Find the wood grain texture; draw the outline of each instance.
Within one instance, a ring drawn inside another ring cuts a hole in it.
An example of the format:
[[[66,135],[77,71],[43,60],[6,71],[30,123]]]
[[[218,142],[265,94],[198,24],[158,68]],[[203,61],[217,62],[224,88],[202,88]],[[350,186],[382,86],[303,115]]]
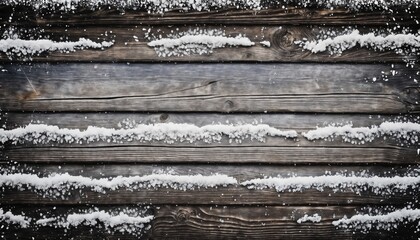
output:
[[[197,12],[195,11],[184,12],[172,11],[161,14],[155,14],[140,10],[127,10],[123,11],[114,9],[102,9],[93,11],[88,9],[79,9],[72,13],[66,13],[48,14],[41,12],[36,12],[24,7],[17,8],[13,11],[11,7],[0,6],[0,24],[10,24],[10,17],[12,18],[11,22],[17,25],[31,26],[61,26],[65,25],[70,26],[86,26],[93,25],[97,26],[130,25],[140,24],[145,25],[165,25],[204,24],[243,25],[251,25],[260,24],[265,26],[270,25],[299,25],[306,24],[334,26],[343,25],[384,26],[389,26],[398,25],[405,26],[415,24],[415,21],[406,12],[401,9],[394,9],[393,15],[379,10],[373,11],[352,11],[347,9],[337,8],[332,10],[328,9],[306,8],[289,6],[287,9],[273,7],[268,9],[258,10],[240,10],[233,8],[226,8],[217,10]],[[10,12],[14,12],[14,16],[10,16]],[[416,10],[411,14],[416,14]]]
[[[277,206],[259,207],[186,207],[182,206],[178,207],[172,207],[164,206],[156,211],[156,216],[151,232],[154,239],[327,239],[335,237],[339,239],[408,239],[415,234],[415,224],[400,225],[398,229],[389,231],[374,230],[366,234],[346,229],[338,229],[332,226],[332,221],[342,218],[344,215],[351,216],[358,210],[351,207],[281,207]],[[296,223],[297,219],[305,214],[311,215],[317,213],[323,217],[320,223],[304,223],[300,224]]]
[[[53,205],[57,204],[70,205],[95,204],[99,205],[114,204],[148,204],[159,205],[163,204],[194,205],[204,204],[219,205],[287,205],[301,206],[306,205],[322,205],[365,206],[370,204],[383,205],[403,206],[414,199],[417,195],[417,191],[408,190],[403,193],[382,196],[378,195],[367,189],[358,194],[348,189],[336,192],[327,188],[323,191],[312,189],[304,190],[300,192],[278,192],[274,189],[254,190],[241,186],[232,185],[227,187],[209,188],[203,188],[183,191],[166,188],[133,190],[122,188],[114,191],[108,190],[104,193],[94,192],[88,189],[73,190],[67,198],[61,198],[45,197],[30,190],[20,190],[5,188],[1,193],[0,204],[38,204]],[[265,176],[281,176],[285,177],[294,175],[299,176],[317,176],[324,175],[328,170],[333,174],[338,173],[344,170],[348,172],[358,172],[367,171],[371,174],[379,176],[400,175],[406,173],[407,169],[400,167],[362,166],[349,166],[344,168],[340,166],[281,166],[235,165],[148,165],[118,164],[96,165],[33,165],[29,164],[24,167],[17,167],[28,171],[45,175],[52,173],[63,173],[67,172],[72,175],[78,175],[96,178],[123,176],[147,175],[160,170],[169,171],[181,175],[190,175],[201,174],[207,176],[215,173],[224,174],[235,178],[240,182],[256,178],[261,178]]]
[[[420,89],[414,81],[418,73],[418,69],[411,69],[401,65],[365,65],[339,64],[335,65],[319,64],[181,64],[86,64],[65,64],[3,65],[4,71],[0,71],[0,109],[8,111],[141,111],[222,112],[297,112],[386,113],[415,113],[420,111]],[[383,76],[389,80],[384,82]]]
[[[403,57],[391,51],[384,52],[355,48],[344,52],[340,55],[331,55],[327,52],[314,54],[298,46],[295,42],[303,39],[314,40],[321,31],[331,30],[342,31],[338,29],[324,27],[302,26],[264,27],[260,26],[201,26],[197,25],[173,26],[139,26],[112,26],[102,27],[98,26],[76,27],[67,27],[64,32],[62,27],[52,27],[45,29],[44,35],[49,35],[50,39],[58,41],[67,40],[77,40],[82,37],[100,42],[105,41],[115,40],[115,44],[111,47],[103,50],[80,50],[68,53],[54,52],[42,54],[32,58],[33,61],[50,62],[86,62],[90,61],[101,62],[168,62],[172,61],[181,62],[314,62],[368,63],[377,62],[402,63],[404,59],[416,60],[417,56]],[[160,57],[155,50],[147,45],[153,38],[147,39],[146,34],[165,37],[171,34],[184,32],[196,28],[208,30],[223,30],[227,36],[235,37],[241,34],[257,44],[251,47],[229,47],[214,49],[213,53],[198,55]],[[3,52],[0,56],[0,62],[11,62]],[[259,43],[261,41],[271,41],[271,48],[265,47]],[[372,28],[362,28],[361,32],[370,32]]]

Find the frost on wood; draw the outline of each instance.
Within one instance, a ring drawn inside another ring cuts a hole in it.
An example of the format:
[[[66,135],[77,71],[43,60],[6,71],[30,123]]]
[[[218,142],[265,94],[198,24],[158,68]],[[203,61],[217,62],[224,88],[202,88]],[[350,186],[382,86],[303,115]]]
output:
[[[377,8],[386,10],[392,7],[402,5],[406,7],[415,7],[419,5],[419,0],[381,0],[377,1],[367,0],[316,0],[292,0],[272,1],[250,0],[173,0],[169,1],[165,0],[144,0],[140,1],[128,0],[30,0],[6,0],[1,3],[11,5],[24,5],[33,7],[35,9],[42,9],[46,8],[50,9],[70,11],[78,7],[89,7],[95,9],[100,7],[109,6],[126,9],[145,9],[149,12],[156,12],[161,13],[173,10],[181,10],[186,11],[190,10],[201,11],[209,11],[213,9],[218,9],[232,7],[239,9],[252,9],[256,10],[273,6],[284,6],[289,4],[304,7],[309,7],[313,6],[333,8],[336,7],[344,7],[355,10],[360,9],[372,9]]]
[[[16,215],[9,211],[5,212],[4,210],[0,208],[0,223],[3,222],[10,224],[13,224],[18,225],[23,228],[27,228],[30,223],[31,219],[26,217],[22,215]]]
[[[2,216],[4,215],[2,209],[0,209],[0,221],[6,221],[8,223],[15,223],[19,224],[21,228],[34,227],[49,227],[71,229],[81,226],[88,226],[91,228],[98,228],[103,229],[109,232],[113,232],[128,233],[137,236],[141,236],[145,230],[147,230],[151,227],[149,223],[153,220],[154,216],[146,213],[148,208],[128,208],[118,211],[107,211],[95,209],[91,209],[62,215],[52,215],[48,213],[42,213],[43,218],[27,218],[21,215],[13,215],[10,211],[6,213],[8,217],[3,220]]]
[[[216,124],[199,127],[191,124],[158,123],[149,125],[140,124],[133,128],[127,129],[120,129],[96,127],[90,126],[85,130],[62,128],[55,126],[40,124],[30,124],[25,127],[16,128],[11,130],[0,129],[0,142],[3,143],[10,141],[14,143],[30,142],[35,144],[52,142],[61,143],[75,143],[103,141],[113,142],[130,141],[148,142],[155,141],[162,141],[166,143],[203,141],[207,143],[218,142],[225,136],[232,140],[240,142],[244,139],[248,138],[252,140],[264,141],[267,136],[295,138],[297,135],[297,131],[282,131],[264,124],[246,124],[230,125]]]
[[[333,226],[334,225],[341,228],[350,228],[364,232],[368,232],[370,230],[390,230],[398,228],[401,224],[405,224],[420,221],[420,209],[412,209],[404,208],[402,209],[393,211],[388,213],[375,215],[363,214],[359,214],[355,215],[350,218],[343,218],[333,222]],[[416,226],[419,231],[420,229],[420,224]]]
[[[197,54],[200,55],[211,54],[215,48],[232,47],[236,47],[240,46],[245,47],[249,47],[255,44],[248,38],[241,35],[234,37],[227,37],[223,31],[219,30],[195,29],[175,34],[171,34],[164,38],[161,37],[148,43],[148,46],[154,48],[159,57],[163,57],[180,56]]]
[[[420,176],[398,176],[390,177],[368,176],[347,176],[339,174],[337,175],[309,176],[301,176],[282,178],[284,177],[271,177],[254,179],[242,182],[241,185],[245,186],[250,189],[262,189],[273,188],[279,192],[283,192],[287,191],[292,192],[299,192],[308,189],[316,189],[323,192],[325,188],[328,188],[337,191],[348,189],[353,191],[359,193],[369,188],[376,194],[391,194],[395,192],[403,192],[420,184]]]
[[[168,188],[180,190],[192,190],[198,188],[214,188],[237,184],[237,180],[235,178],[220,174],[216,174],[205,176],[200,174],[194,175],[179,175],[158,173],[141,176],[131,176],[127,177],[119,176],[111,178],[101,178],[97,179],[88,177],[71,175],[67,173],[55,174],[44,177],[40,177],[35,174],[12,173],[0,175],[0,186],[3,187],[17,188],[19,190],[29,189],[47,196],[53,196],[58,197],[66,194],[70,194],[69,190],[88,188],[96,192],[104,193],[108,190],[116,190],[122,188],[126,188],[130,190]]]
[[[306,214],[305,215],[297,220],[297,223],[301,223],[310,222],[317,223],[321,221],[322,219],[322,217],[320,215],[316,214],[314,214],[310,216]]]
[[[354,143],[354,144],[359,143],[371,142],[376,139],[382,137],[394,137],[402,140],[409,144],[416,144],[419,142],[420,124],[412,122],[384,122],[378,126],[374,125],[370,127],[354,127],[350,124],[342,126],[332,126],[322,127],[303,133],[303,136],[310,140],[324,139],[325,140],[336,137],[342,137],[344,141]]]
[[[363,47],[381,51],[393,50],[401,54],[416,53],[420,48],[420,36],[417,34],[398,34],[376,35],[375,33],[361,34],[358,30],[354,30],[353,32],[326,39],[311,41],[296,41],[296,44],[298,44],[305,49],[315,53],[328,51],[332,54],[341,54],[343,51],[351,49],[355,47]],[[409,49],[409,52],[405,52],[403,48]]]

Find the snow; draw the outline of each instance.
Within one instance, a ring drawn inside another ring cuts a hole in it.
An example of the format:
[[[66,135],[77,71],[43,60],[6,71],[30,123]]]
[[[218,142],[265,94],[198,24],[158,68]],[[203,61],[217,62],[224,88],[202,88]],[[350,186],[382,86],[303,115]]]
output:
[[[9,56],[13,55],[22,56],[31,56],[39,54],[43,52],[49,51],[72,52],[76,51],[77,49],[92,48],[98,48],[102,49],[103,48],[112,46],[114,42],[108,42],[104,41],[100,43],[93,42],[92,40],[81,38],[77,41],[69,41],[57,42],[50,40],[46,39],[32,40],[25,40],[17,38],[9,38],[5,39],[0,39],[0,52],[4,52]]]
[[[243,47],[249,47],[255,44],[248,38],[241,35],[234,37],[227,37],[223,31],[215,29],[211,30],[203,29],[191,29],[186,32],[180,32],[176,34],[172,34],[165,38],[160,37],[148,43],[148,47],[153,47],[158,55],[161,57],[180,56],[196,54],[200,55],[207,54],[211,54],[215,48],[234,47],[242,46]]]
[[[330,8],[339,7],[344,7],[356,10],[366,8],[370,9],[374,8],[387,9],[396,5],[418,6],[418,0],[398,0],[388,1],[382,0],[378,1],[366,0],[354,0],[350,1],[346,0],[286,0],[277,2],[273,1],[268,2],[259,0],[178,0],[166,1],[168,0],[144,0],[140,1],[126,0],[90,0],[88,1],[82,0],[8,0],[3,3],[10,5],[24,5],[31,6],[35,9],[52,8],[54,7],[58,10],[64,10],[68,11],[73,10],[78,6],[96,8],[103,6],[112,6],[120,8],[133,9],[146,9],[150,12],[155,12],[162,13],[173,10],[181,10],[186,11],[190,10],[201,11],[209,11],[212,9],[218,9],[232,7],[239,9],[251,9],[256,10],[267,7],[271,5],[282,6],[289,4],[305,7],[314,6],[318,6]]]
[[[335,191],[349,189],[357,193],[367,189],[365,188],[367,187],[371,188],[374,193],[379,194],[384,194],[393,193],[393,191],[404,191],[413,186],[420,184],[420,177],[416,176],[396,176],[390,177],[368,176],[347,176],[339,174],[335,175],[311,176],[299,176],[283,178],[284,177],[273,177],[252,179],[242,182],[241,185],[245,186],[249,189],[262,189],[273,188],[280,192],[288,191],[295,192],[313,188],[322,191],[327,188],[333,189]]]
[[[262,46],[270,48],[271,46],[271,45],[270,41],[261,41],[260,43]]]
[[[393,50],[397,51],[404,47],[413,48],[420,48],[420,36],[412,34],[389,34],[385,36],[379,35],[375,35],[374,33],[362,34],[358,30],[354,30],[353,32],[322,40],[310,41],[297,41],[294,43],[301,45],[304,49],[309,50],[314,53],[329,51],[331,55],[332,54],[341,54],[343,51],[351,49],[358,46],[363,47],[369,48],[380,51]]]
[[[142,227],[144,226],[144,223],[148,223],[153,220],[153,216],[139,217],[133,217],[121,212],[117,215],[112,215],[102,210],[103,211],[98,211],[89,213],[79,214],[75,213],[67,215],[67,221],[64,225],[68,227],[76,227],[80,225],[93,226],[97,225],[99,221],[106,227],[104,228],[114,227],[127,224]]]
[[[140,209],[132,209],[133,211],[129,211],[130,209],[124,209],[117,213],[109,212],[102,210],[90,210],[79,213],[72,213],[63,215],[59,215],[51,217],[46,217],[46,213],[41,213],[40,215],[45,217],[39,219],[27,218],[21,215],[14,215],[9,211],[5,213],[1,208],[0,211],[0,220],[10,224],[18,224],[20,227],[25,228],[35,225],[36,226],[60,228],[67,228],[65,229],[75,228],[82,225],[92,227],[98,227],[107,230],[108,232],[115,231],[133,234],[137,236],[141,236],[143,230],[147,230],[146,225],[154,219],[154,215],[142,216],[145,212]]]
[[[81,143],[82,141],[91,142],[108,140],[113,142],[122,141],[137,141],[141,142],[162,141],[166,143],[203,141],[208,143],[221,141],[223,136],[235,141],[240,142],[244,139],[248,138],[252,140],[264,141],[266,136],[294,138],[298,136],[296,131],[282,131],[264,124],[249,124],[227,125],[219,124],[207,125],[200,127],[190,124],[160,123],[147,125],[139,123],[135,128],[125,129],[119,129],[98,127],[90,126],[85,130],[62,128],[56,126],[41,124],[30,124],[24,127],[21,127],[10,130],[0,129],[0,143],[11,141],[15,143],[27,141],[35,144],[40,143],[58,142],[59,143]]]
[[[331,223],[335,226],[343,228],[352,228],[360,230],[367,231],[373,229],[379,230],[380,229],[388,230],[394,229],[399,227],[397,223],[401,223],[405,224],[409,222],[415,222],[420,220],[420,209],[412,209],[404,208],[402,209],[393,211],[385,214],[373,215],[363,214],[359,214],[355,215],[350,218],[345,217]]]
[[[317,214],[312,214],[314,215],[310,216],[306,214],[305,215],[297,220],[297,223],[301,224],[299,223],[312,222],[317,223],[321,221],[322,219],[322,217],[321,216]]]
[[[4,210],[0,208],[0,222],[5,222],[11,224],[9,223],[20,225],[20,227],[25,228],[30,224],[31,219],[26,217],[22,215],[16,215],[9,211],[5,212]]]
[[[93,191],[100,192],[105,192],[105,190],[116,190],[120,188],[129,188],[132,190],[148,188],[169,188],[183,190],[191,190],[197,188],[213,188],[237,184],[237,180],[235,178],[219,174],[204,176],[200,174],[194,175],[153,174],[141,176],[133,176],[127,177],[119,176],[112,178],[102,178],[96,179],[88,177],[71,175],[67,173],[55,174],[45,177],[40,177],[35,174],[14,173],[0,175],[0,186],[5,187],[5,186],[14,188],[23,189],[25,187],[43,192],[47,192],[52,189],[57,190],[56,193],[64,192],[73,189],[89,188]]]
[[[345,141],[355,143],[358,141],[361,143],[370,142],[377,138],[385,136],[391,136],[404,139],[408,142],[414,144],[418,143],[419,139],[420,127],[420,123],[408,122],[383,122],[378,126],[374,125],[370,127],[354,127],[350,124],[342,126],[330,126],[317,128],[316,130],[311,130],[303,134],[308,140],[325,139],[341,136]]]

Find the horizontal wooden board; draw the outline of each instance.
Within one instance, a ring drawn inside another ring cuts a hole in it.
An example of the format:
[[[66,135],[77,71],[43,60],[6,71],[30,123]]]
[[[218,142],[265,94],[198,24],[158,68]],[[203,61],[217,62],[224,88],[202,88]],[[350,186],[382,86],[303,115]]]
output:
[[[397,139],[380,139],[360,145],[355,145],[345,142],[338,138],[334,141],[308,141],[302,135],[296,139],[288,139],[276,137],[267,137],[265,142],[246,139],[239,143],[234,142],[230,143],[227,137],[216,143],[204,143],[199,141],[194,143],[180,142],[173,144],[168,144],[161,142],[130,142],[126,141],[121,143],[95,142],[87,144],[67,144],[63,143],[35,144],[28,143],[13,145],[7,144],[3,152],[2,160],[25,162],[114,162],[120,163],[127,162],[160,163],[167,162],[192,163],[196,162],[241,163],[269,163],[282,164],[305,163],[374,163],[403,164],[418,163],[420,159],[416,146],[401,146]],[[178,114],[174,113],[154,114],[112,113],[84,113],[80,114],[64,113],[6,113],[2,119],[7,130],[32,123],[41,123],[58,126],[62,128],[85,129],[89,126],[94,126],[110,128],[121,128],[118,123],[131,122],[151,124],[168,122],[193,124],[200,126],[216,123],[249,123],[256,122],[266,124],[282,130],[295,130],[300,133],[333,123],[344,124],[352,122],[355,127],[377,125],[387,120],[394,121],[402,118],[393,115],[375,116],[370,115],[294,114]]]
[[[260,24],[265,26],[270,25],[298,25],[302,24],[339,25],[387,26],[400,25],[405,26],[417,23],[410,16],[417,13],[413,9],[411,15],[400,9],[394,10],[392,14],[380,10],[364,11],[354,11],[342,8],[328,9],[306,8],[290,6],[286,8],[274,8],[258,10],[240,10],[233,8],[227,8],[210,11],[203,11],[199,12],[195,11],[184,12],[172,11],[161,14],[155,14],[140,10],[127,10],[123,11],[112,9],[103,9],[97,10],[81,9],[77,10],[73,13],[64,13],[48,14],[41,12],[35,12],[23,7],[17,8],[13,12],[12,7],[1,6],[0,9],[0,24],[10,24],[10,13],[14,13],[11,20],[15,25],[34,26],[51,26],[58,25],[77,26],[102,25],[106,26],[119,25],[133,25],[137,24],[150,25],[163,25],[168,24],[172,25],[195,24],[250,25]]]
[[[123,234],[116,232],[109,233],[97,227],[89,227],[81,226],[77,228],[70,228],[65,231],[59,228],[45,227],[22,229],[12,225],[0,230],[3,239],[66,239],[91,239],[94,234],[96,238],[111,239],[211,239],[297,239],[323,239],[331,237],[336,237],[340,239],[406,239],[412,236],[414,228],[410,224],[406,224],[393,231],[383,231],[373,230],[367,234],[334,227],[331,223],[345,216],[350,217],[360,211],[360,207],[347,206],[307,207],[297,206],[293,207],[283,206],[249,206],[245,207],[239,206],[184,206],[162,205],[160,206],[152,206],[151,213],[155,217],[151,224],[151,229],[146,231],[142,238],[127,234]],[[76,208],[63,206],[51,207],[37,206],[37,210],[27,206],[6,206],[2,209],[10,210],[14,213],[22,213],[37,220],[41,214],[62,215],[90,208],[85,206]],[[297,219],[306,215],[319,214],[322,218],[320,223],[309,222],[298,224]],[[111,210],[139,207],[131,205],[117,205],[115,206],[101,206],[98,210],[113,211]]]
[[[32,57],[32,61],[65,62],[89,61],[102,62],[166,62],[170,61],[185,62],[329,62],[365,63],[380,62],[403,62],[403,58],[413,60],[418,57],[405,57],[398,55],[392,51],[382,52],[356,48],[344,52],[340,55],[331,55],[327,52],[314,54],[298,46],[295,41],[306,39],[310,41],[315,39],[323,31],[342,31],[342,27],[336,28],[305,26],[270,26],[264,27],[256,25],[250,26],[201,26],[197,25],[169,26],[144,26],[138,25],[130,26],[102,27],[98,26],[74,27],[68,27],[64,31],[62,27],[52,27],[45,29],[44,35],[49,35],[50,39],[58,41],[69,40],[78,40],[83,37],[99,42],[115,40],[115,44],[111,47],[103,50],[81,50],[69,53],[53,52]],[[246,36],[256,44],[250,47],[228,47],[215,49],[209,54],[164,57],[160,57],[154,48],[147,45],[152,39],[151,35],[166,37],[172,34],[180,33],[195,29],[204,30],[221,30],[228,36],[235,37],[239,35]],[[3,52],[0,56],[0,62],[11,62]],[[271,41],[271,47],[266,47],[258,42]],[[362,28],[361,32],[370,32],[374,29]],[[148,32],[150,40],[145,36]]]
[[[413,69],[400,65],[393,66],[380,64],[370,65],[336,64],[332,65],[322,64],[207,64],[203,65],[191,64],[64,64],[2,65],[4,71],[0,71],[0,109],[10,111],[132,111],[154,112],[156,111],[207,112],[302,112],[389,113],[420,112],[420,88],[414,81],[418,73],[418,69]]]
[[[278,192],[274,189],[254,190],[241,186],[232,185],[227,187],[209,188],[203,188],[192,190],[176,190],[167,188],[134,190],[122,188],[114,191],[109,190],[104,193],[94,192],[88,189],[75,190],[66,198],[45,197],[29,190],[22,191],[5,188],[1,193],[0,204],[39,204],[52,205],[59,204],[68,205],[97,204],[101,205],[112,204],[176,204],[181,205],[186,204],[195,205],[199,204],[222,205],[333,205],[363,205],[372,204],[383,205],[392,204],[396,206],[404,205],[413,201],[417,193],[409,192],[383,196],[375,194],[368,189],[358,194],[346,189],[336,192],[330,189],[320,191],[313,189],[304,190],[300,192]],[[201,174],[206,176],[217,173],[233,177],[240,182],[247,180],[269,176],[314,176],[324,175],[328,171],[333,174],[345,171],[349,173],[354,172],[367,172],[377,176],[403,175],[408,169],[400,167],[395,168],[376,166],[349,166],[345,167],[339,166],[281,166],[237,165],[147,165],[119,164],[95,165],[29,165],[21,168],[32,173],[39,172],[46,175],[53,173],[63,173],[67,172],[72,175],[78,175],[96,178],[123,176],[147,175],[157,171],[169,171],[181,175],[190,175]]]
[[[290,239],[294,238],[305,239],[323,239],[327,237],[335,236],[341,239],[353,239],[356,235],[350,231],[343,229],[338,229],[332,225],[332,221],[355,214],[360,209],[356,207],[314,207],[254,206],[245,207],[235,206],[176,206],[165,205],[161,206],[152,206],[151,214],[155,215],[151,224],[152,228],[146,231],[141,239],[249,239],[274,238]],[[0,230],[3,239],[24,239],[28,238],[39,239],[91,239],[93,233],[96,238],[113,239],[140,239],[128,233],[124,234],[112,231],[108,233],[98,227],[79,226],[78,228],[70,228],[65,231],[59,228],[45,227],[22,229],[9,224],[9,228],[4,228]],[[3,208],[17,214],[23,212],[27,216],[38,220],[41,214],[48,216],[58,216],[80,211],[89,208],[84,206],[76,208],[72,207],[59,206],[54,208],[50,207],[37,206],[37,209],[25,206],[3,206]],[[298,218],[302,217],[306,214],[311,215],[316,213],[323,217],[320,223],[304,223],[300,224],[296,222]],[[126,205],[109,206],[101,206],[99,210],[111,211],[125,208],[134,209],[138,206]]]

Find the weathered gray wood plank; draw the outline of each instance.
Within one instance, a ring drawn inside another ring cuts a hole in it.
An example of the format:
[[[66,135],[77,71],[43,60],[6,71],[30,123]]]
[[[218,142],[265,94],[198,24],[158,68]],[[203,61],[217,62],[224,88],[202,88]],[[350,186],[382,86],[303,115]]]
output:
[[[329,164],[341,164],[346,163],[353,164],[362,163],[371,164],[375,163],[386,164],[412,164],[419,163],[420,161],[415,149],[368,147],[361,148],[357,147],[308,147],[266,146],[254,147],[250,146],[242,147],[219,147],[215,146],[209,147],[192,147],[160,146],[156,147],[138,146],[114,146],[112,147],[77,147],[61,148],[57,147],[41,148],[16,148],[3,150],[3,160],[22,162],[53,163],[94,163],[98,162],[107,163],[182,163],[186,164],[203,163],[258,163],[281,164],[304,164],[308,163]]]
[[[375,194],[368,189],[358,194],[346,189],[337,192],[327,189],[320,191],[313,189],[304,190],[300,192],[278,192],[273,189],[257,190],[248,189],[243,186],[233,186],[210,188],[203,188],[192,190],[176,190],[167,188],[134,190],[122,188],[114,191],[108,190],[104,193],[94,192],[88,189],[75,190],[66,199],[45,197],[29,190],[20,191],[6,188],[2,193],[0,204],[40,204],[51,205],[60,204],[64,205],[97,204],[101,205],[108,204],[189,204],[193,205],[202,204],[231,205],[343,205],[362,205],[373,204],[382,205],[391,204],[395,206],[404,205],[413,200],[416,193],[409,192],[383,196]],[[196,174],[209,175],[216,173],[223,174],[236,178],[239,182],[265,176],[290,176],[294,174],[298,176],[317,176],[324,175],[327,170],[334,174],[344,171],[355,172],[367,171],[371,174],[382,176],[405,174],[406,168],[397,168],[374,166],[350,166],[346,167],[338,166],[273,166],[243,165],[239,166],[231,165],[192,165],[188,166],[176,165],[134,165],[108,164],[106,165],[26,165],[35,173],[40,172],[47,175],[51,173],[63,173],[67,172],[72,175],[78,175],[96,178],[113,177],[121,175],[125,176],[146,175],[161,170],[171,171],[175,174],[184,175],[192,175]]]
[[[67,64],[3,65],[4,71],[0,71],[0,109],[12,111],[143,111],[258,112],[297,112],[396,113],[419,112],[420,108],[419,86],[414,81],[418,73],[418,69],[411,69],[398,64],[393,68],[389,65],[361,65],[339,64],[335,65],[315,64],[220,64],[195,65],[187,64],[86,64]],[[382,76],[386,76],[389,81],[383,81]]]
[[[330,55],[326,52],[314,54],[309,51],[305,51],[294,42],[305,39],[314,40],[321,30],[330,30],[326,27],[300,26],[267,27],[255,26],[206,26],[189,25],[185,26],[155,26],[150,28],[150,35],[165,37],[169,34],[185,32],[192,29],[221,30],[228,36],[236,37],[240,34],[247,37],[256,44],[251,47],[231,47],[215,49],[212,54],[160,57],[153,48],[146,45],[152,40],[145,37],[149,30],[148,26],[140,27],[130,26],[108,27],[88,26],[84,28],[70,27],[63,31],[63,27],[53,27],[46,29],[44,35],[50,35],[52,39],[58,41],[62,39],[77,40],[82,37],[100,42],[104,40],[115,40],[115,44],[111,47],[103,50],[81,50],[69,53],[53,52],[32,57],[33,61],[64,62],[86,61],[107,62],[166,62],[170,61],[185,62],[322,62],[361,63],[384,62],[403,62],[403,57],[391,51],[383,52],[357,48],[344,52],[340,55]],[[0,62],[10,62],[9,58],[4,54],[0,54]],[[270,48],[265,47],[258,42],[266,40],[272,43]],[[368,28],[360,30],[364,32],[373,30]],[[417,57],[406,57],[411,60]]]

